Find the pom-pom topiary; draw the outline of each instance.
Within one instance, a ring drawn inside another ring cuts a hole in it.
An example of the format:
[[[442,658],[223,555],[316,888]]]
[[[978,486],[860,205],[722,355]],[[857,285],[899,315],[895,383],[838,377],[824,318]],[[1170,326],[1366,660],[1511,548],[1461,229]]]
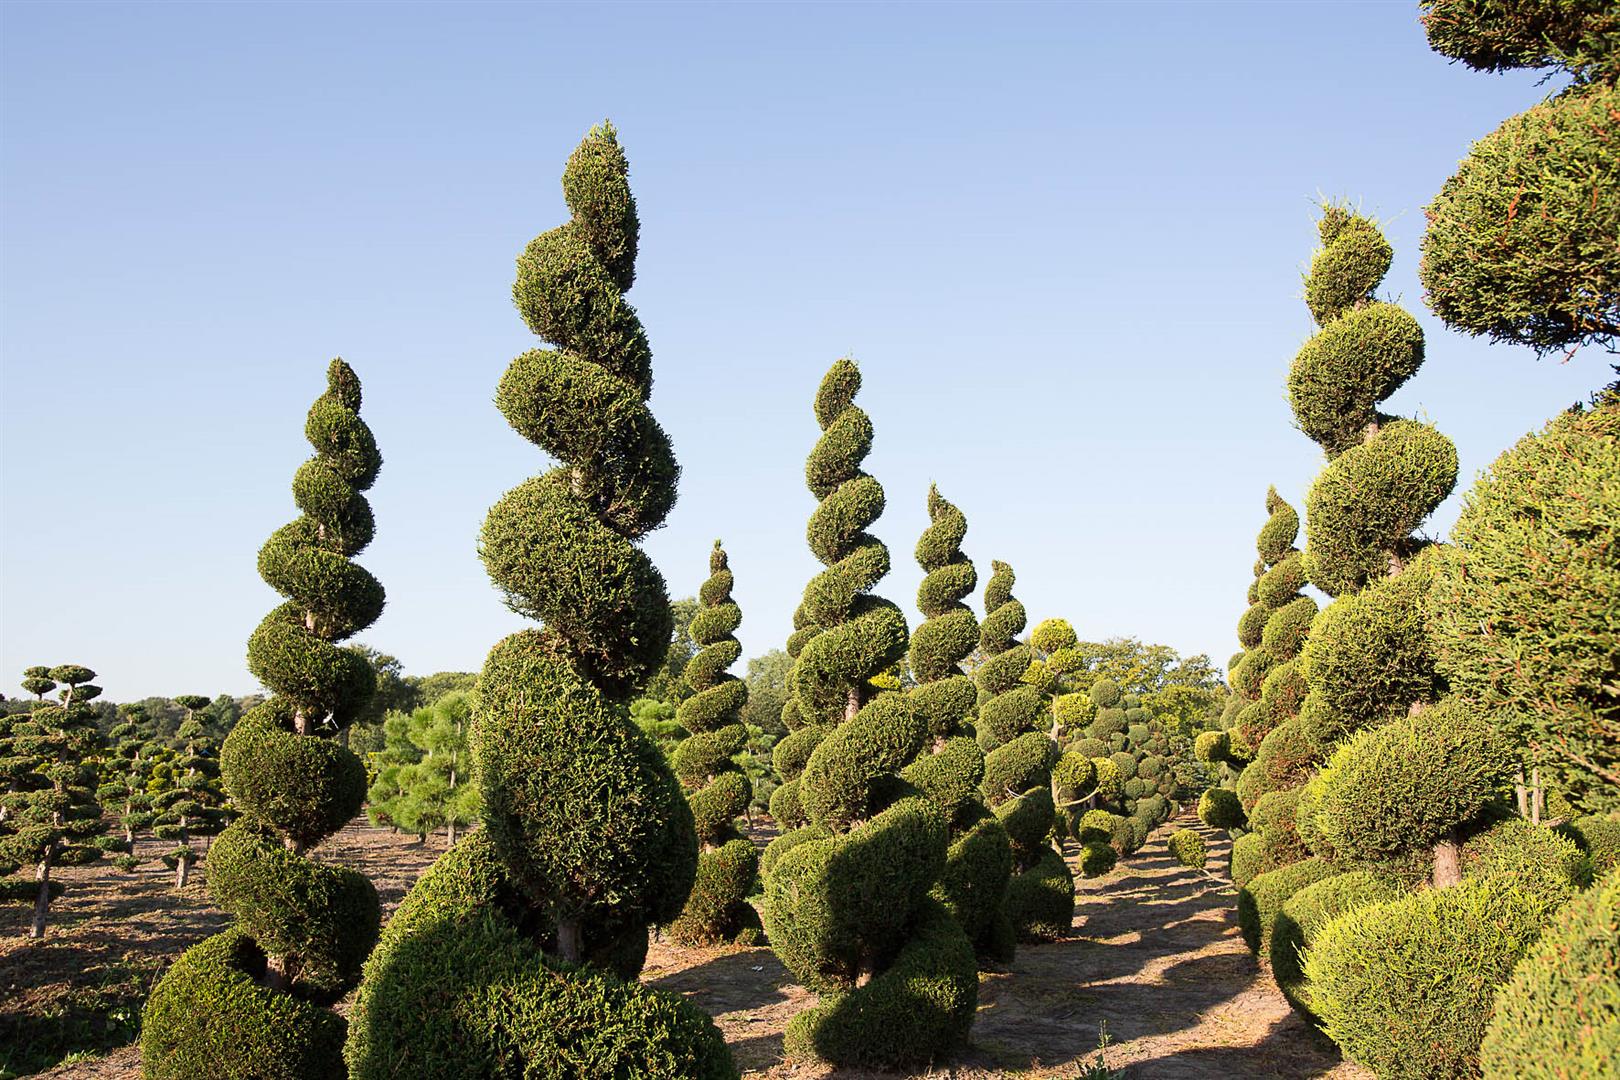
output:
[[[1270,925],[1269,953],[1274,980],[1294,1007],[1310,1012],[1309,985],[1304,973],[1305,955],[1318,932],[1340,915],[1357,908],[1390,900],[1399,895],[1399,889],[1387,880],[1365,871],[1356,871],[1323,877],[1299,889],[1286,899]]]
[[[481,534],[480,557],[514,612],[543,620],[544,629],[519,631],[494,646],[480,675],[471,746],[484,802],[484,826],[446,853],[408,894],[370,960],[351,1016],[346,1061],[356,1080],[396,1074],[404,1061],[423,1075],[482,1075],[501,1070],[718,1077],[738,1075],[712,1021],[681,999],[638,986],[649,926],[678,916],[692,888],[698,856],[694,817],[666,760],[630,718],[626,701],[664,657],[673,628],[663,578],[634,541],[661,522],[674,502],[678,469],[669,441],[645,403],[651,389],[650,351],[638,318],[622,296],[633,280],[639,228],[624,155],[610,124],[593,129],[567,162],[562,185],[573,220],[534,239],[519,260],[513,299],[532,331],[558,348],[528,351],[511,362],[497,389],[496,402],[515,431],[558,459],[558,467],[511,490],[490,509]]]
[[[1302,889],[1341,872],[1331,864],[1317,858],[1308,858],[1253,876],[1239,891],[1237,909],[1240,932],[1251,951],[1261,955],[1269,955],[1274,924],[1285,903]]]
[[[305,852],[347,822],[359,809],[366,787],[365,769],[354,754],[333,738],[359,715],[373,696],[376,678],[365,656],[335,644],[373,623],[383,609],[384,589],[371,574],[350,560],[372,540],[373,517],[365,496],[382,462],[370,430],[359,416],[362,394],[358,376],[340,358],[329,365],[326,389],[309,411],[304,433],[316,452],[294,475],[293,496],[303,516],[273,533],[258,555],[260,576],[289,600],[266,616],[248,642],[248,667],[275,696],[242,717],[222,747],[220,765],[225,787],[242,816],[218,837],[209,853],[209,888],[216,902],[236,917],[237,927],[188,951],[151,994],[142,1033],[142,1062],[149,1076],[194,1077],[229,1075],[276,1077],[343,1077],[342,1020],[325,1009],[353,987],[377,935],[381,915],[375,889],[364,874],[311,859]],[[222,1022],[251,1030],[263,1024],[286,1029],[275,1039],[219,1038],[215,1025]]]
[[[1194,869],[1203,869],[1206,864],[1206,850],[1203,836],[1195,830],[1188,828],[1175,830],[1167,839],[1166,846],[1172,856],[1183,866]]]
[[[1215,828],[1232,829],[1246,825],[1246,817],[1240,799],[1235,792],[1222,788],[1209,788],[1200,797],[1197,812],[1200,820],[1205,824]]]

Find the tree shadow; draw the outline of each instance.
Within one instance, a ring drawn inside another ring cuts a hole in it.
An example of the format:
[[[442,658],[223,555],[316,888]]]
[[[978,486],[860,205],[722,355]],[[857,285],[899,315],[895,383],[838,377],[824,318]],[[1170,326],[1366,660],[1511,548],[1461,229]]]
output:
[[[692,1001],[712,1016],[762,1009],[789,1000],[788,988],[796,984],[794,978],[769,948],[753,947],[724,952],[699,964],[648,980],[648,986],[678,994]]]

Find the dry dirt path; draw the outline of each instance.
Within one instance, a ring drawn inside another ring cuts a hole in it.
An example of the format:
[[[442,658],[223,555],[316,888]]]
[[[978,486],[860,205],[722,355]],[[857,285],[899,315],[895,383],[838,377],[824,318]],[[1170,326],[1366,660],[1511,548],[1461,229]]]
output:
[[[1233,890],[1227,881],[1176,865],[1163,848],[1168,826],[1106,877],[1078,882],[1075,938],[1050,945],[1022,946],[1008,972],[983,975],[972,1052],[954,1067],[922,1071],[914,1075],[983,1080],[993,1077],[1074,1078],[1096,1059],[1103,1025],[1112,1042],[1103,1058],[1133,1080],[1236,1080],[1240,1078],[1362,1078],[1368,1074],[1340,1061],[1335,1047],[1294,1013],[1242,942],[1235,919]],[[784,1064],[781,1033],[792,1014],[813,1001],[766,949],[693,951],[654,945],[644,977],[649,983],[682,993],[716,1016],[748,1078],[853,1079],[895,1075]],[[1229,847],[1223,836],[1198,826],[1205,835],[1211,869],[1224,869]]]
[[[1362,1078],[1367,1074],[1340,1062],[1333,1047],[1294,1014],[1242,943],[1235,922],[1232,890],[1224,880],[1181,868],[1164,853],[1165,829],[1149,839],[1145,848],[1104,878],[1080,881],[1074,937],[1061,943],[1021,947],[1009,971],[984,975],[972,1050],[960,1064],[910,1075],[979,1080],[995,1077],[1076,1078],[1095,1058],[1103,1022],[1112,1041],[1106,1063],[1132,1079],[1239,1080],[1246,1078]],[[64,1025],[105,1025],[108,1004],[137,1008],[145,989],[179,950],[225,925],[225,916],[210,906],[200,878],[177,896],[156,866],[131,876],[99,867],[67,872],[81,889],[62,898],[46,942],[30,943],[19,936],[25,920],[14,908],[0,916],[0,1023],[12,1038],[42,1037]],[[749,1080],[859,1080],[897,1075],[783,1063],[782,1033],[790,1016],[813,1002],[767,949],[681,949],[655,941],[644,976],[647,983],[683,994],[717,1018]],[[322,855],[365,871],[376,883],[388,911],[440,851],[355,821],[322,847]],[[45,1073],[55,1079],[122,1080],[139,1076],[138,1047],[128,1046]],[[1224,869],[1229,845],[1205,829],[1211,867]]]

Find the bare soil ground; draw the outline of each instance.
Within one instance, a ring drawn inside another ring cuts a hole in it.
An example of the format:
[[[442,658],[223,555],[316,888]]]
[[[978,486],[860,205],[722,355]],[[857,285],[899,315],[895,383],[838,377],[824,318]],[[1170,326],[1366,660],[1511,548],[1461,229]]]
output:
[[[1073,939],[1022,948],[1008,971],[983,975],[972,1050],[960,1063],[911,1075],[977,1080],[994,1077],[1075,1078],[1096,1063],[1103,1026],[1112,1042],[1104,1054],[1107,1066],[1129,1077],[1198,1080],[1241,1078],[1362,1078],[1368,1074],[1340,1061],[1335,1048],[1292,1011],[1242,942],[1235,923],[1233,890],[1223,879],[1180,867],[1164,852],[1163,831],[1106,877],[1080,881]],[[65,871],[70,890],[53,905],[51,925],[43,942],[26,941],[27,910],[0,907],[0,1077],[28,1075],[30,1069],[62,1061],[45,1076],[103,1080],[139,1076],[136,1024],[143,995],[176,953],[227,924],[223,914],[209,906],[201,874],[179,895],[159,863],[128,875],[106,866]],[[654,941],[643,979],[652,985],[683,994],[716,1017],[749,1080],[858,1080],[896,1075],[784,1063],[781,1037],[790,1016],[813,1001],[766,948],[685,949]],[[434,839],[424,846],[357,820],[321,847],[320,854],[370,874],[389,912],[443,846]],[[1206,829],[1211,869],[1225,867],[1227,843]]]

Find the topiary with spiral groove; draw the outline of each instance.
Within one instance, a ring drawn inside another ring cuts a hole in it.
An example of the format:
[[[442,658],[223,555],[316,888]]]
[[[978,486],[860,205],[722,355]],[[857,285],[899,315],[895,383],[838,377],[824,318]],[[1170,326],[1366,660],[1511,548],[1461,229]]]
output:
[[[930,486],[927,505],[931,523],[917,542],[916,557],[925,574],[918,591],[918,605],[925,619],[911,636],[908,664],[917,684],[908,694],[912,711],[923,719],[930,739],[926,750],[902,775],[936,803],[949,822],[950,844],[937,892],[967,935],[979,957],[1001,963],[1010,962],[1017,942],[1005,909],[1005,895],[1012,867],[1012,851],[1004,826],[988,809],[980,792],[986,756],[965,726],[976,705],[977,689],[960,665],[978,646],[979,624],[964,600],[977,586],[976,568],[960,549],[968,527],[964,513]]]
[[[741,656],[741,647],[733,633],[741,623],[741,611],[732,597],[733,574],[718,540],[710,556],[710,576],[699,589],[699,608],[688,633],[698,648],[683,673],[694,693],[677,707],[677,720],[690,734],[676,745],[672,768],[688,792],[700,847],[695,884],[684,910],[669,927],[672,938],[684,944],[710,944],[721,941],[755,944],[763,937],[758,914],[746,899],[757,881],[758,857],[753,845],[735,826],[752,799],[752,787],[734,758],[747,744],[747,732],[739,717],[748,696],[746,683],[725,670]]]
[[[207,855],[208,885],[215,902],[234,916],[236,925],[183,953],[154,990],[144,1011],[142,1069],[149,1078],[255,1077],[296,1079],[343,1076],[344,1019],[328,1008],[354,986],[378,933],[380,910],[375,888],[364,874],[313,859],[305,853],[358,813],[365,791],[365,769],[357,757],[333,738],[365,708],[375,690],[374,675],[366,659],[335,644],[375,622],[384,605],[384,589],[371,574],[351,561],[373,538],[373,517],[363,492],[372,486],[382,463],[372,434],[360,417],[361,384],[349,365],[334,359],[328,370],[328,387],[309,411],[304,433],[316,452],[295,474],[292,493],[303,516],[273,533],[258,555],[259,574],[288,601],[268,614],[248,642],[248,666],[274,696],[242,717],[222,747],[220,771],[240,818],[216,838]]]
[[[906,625],[896,606],[868,592],[889,571],[889,551],[865,530],[882,512],[885,497],[877,481],[860,468],[872,442],[872,422],[853,402],[861,376],[847,358],[831,367],[816,396],[815,413],[823,434],[807,461],[806,480],[820,502],[808,525],[809,547],[826,569],[809,583],[801,607],[801,646],[788,684],[800,728],[789,739],[800,806],[809,823],[776,839],[766,853],[764,920],[774,950],[799,981],[820,995],[819,1004],[794,1016],[784,1037],[787,1054],[845,1065],[892,1066],[938,1061],[964,1046],[978,998],[974,953],[962,929],[932,892],[945,866],[948,835],[945,814],[898,775],[928,741],[927,721],[899,691],[879,692],[871,682],[906,654]]]
[[[1047,941],[1066,936],[1072,924],[1074,899],[1073,873],[1048,840],[1057,813],[1050,783],[1060,750],[1046,728],[1047,706],[1040,689],[1023,681],[1033,657],[1030,647],[1016,638],[1028,622],[1024,606],[1011,594],[1016,578],[1010,565],[994,560],[984,599],[986,614],[980,630],[980,647],[986,659],[975,672],[979,701],[978,740],[987,750],[982,791],[989,806],[1004,825],[1013,849],[1014,871],[1006,894],[1006,914],[1020,940]]]
[[[346,1053],[352,1076],[551,1076],[736,1077],[737,1071],[714,1023],[690,1004],[634,983],[645,959],[649,927],[679,915],[694,881],[698,844],[691,811],[669,766],[628,715],[627,700],[663,658],[673,627],[663,578],[634,541],[662,522],[674,501],[678,468],[668,439],[646,405],[651,388],[650,350],[637,316],[622,295],[633,281],[638,225],[626,161],[612,127],[594,128],[567,162],[562,185],[572,219],[535,239],[520,258],[513,299],[532,331],[557,347],[520,354],[501,378],[495,402],[516,431],[558,460],[555,468],[508,491],[490,510],[481,533],[480,555],[511,609],[545,623],[499,641],[482,668],[470,746],[485,809],[484,826],[441,857],[403,900],[370,961],[353,1011]]]

